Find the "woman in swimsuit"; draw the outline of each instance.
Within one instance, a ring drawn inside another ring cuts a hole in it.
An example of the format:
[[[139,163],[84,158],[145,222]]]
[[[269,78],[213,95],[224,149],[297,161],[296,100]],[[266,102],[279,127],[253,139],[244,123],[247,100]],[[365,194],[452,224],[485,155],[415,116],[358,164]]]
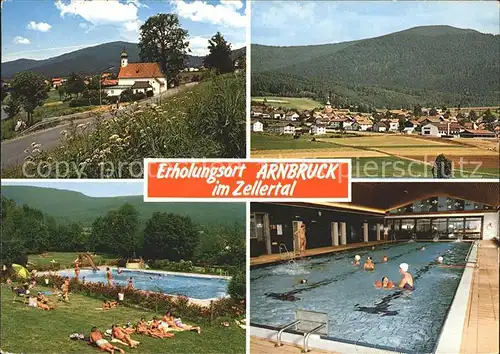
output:
[[[366,270],[373,271],[375,268],[375,266],[371,258],[372,257],[368,257],[363,267],[365,271]]]
[[[198,326],[193,326],[182,323],[181,319],[179,318],[175,318],[175,316],[169,311],[168,310],[163,318],[163,322],[164,321],[171,327],[178,330],[189,331],[196,331],[199,335],[202,329]]]
[[[409,265],[406,263],[401,263],[399,266],[399,270],[402,275],[402,277],[398,287],[407,290],[415,290],[415,288],[412,275],[408,272]]]

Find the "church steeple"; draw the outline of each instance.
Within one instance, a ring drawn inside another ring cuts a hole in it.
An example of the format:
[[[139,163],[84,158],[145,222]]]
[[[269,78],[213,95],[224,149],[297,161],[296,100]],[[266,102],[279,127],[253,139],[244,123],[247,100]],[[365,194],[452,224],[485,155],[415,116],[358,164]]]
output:
[[[128,64],[128,53],[127,55],[126,51],[124,47],[121,54],[121,67],[126,67]]]
[[[330,99],[330,95],[327,96],[326,106],[329,106],[327,107],[331,106]]]

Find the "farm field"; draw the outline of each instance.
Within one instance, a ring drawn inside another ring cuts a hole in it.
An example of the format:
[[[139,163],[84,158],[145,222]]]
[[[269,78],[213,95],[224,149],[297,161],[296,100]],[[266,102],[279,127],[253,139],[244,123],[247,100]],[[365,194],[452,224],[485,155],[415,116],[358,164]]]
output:
[[[372,177],[407,177],[412,178],[423,177],[432,178],[431,167],[438,155],[443,154],[452,162],[456,178],[497,178],[500,174],[498,167],[499,159],[498,152],[488,149],[496,142],[488,141],[481,143],[467,139],[435,141],[437,140],[397,135],[373,135],[361,137],[317,137],[315,142],[310,135],[295,139],[290,136],[284,136],[260,134],[252,134],[251,157],[259,158],[353,158],[353,177],[359,178]],[[373,166],[367,170],[364,166],[369,164]],[[401,175],[401,169],[405,170],[407,174]],[[376,170],[378,165],[379,175],[375,175]],[[291,147],[295,144],[301,147]]]
[[[252,101],[259,102],[264,102],[264,99],[266,99],[266,104],[273,107],[280,107],[288,109],[299,109],[303,110],[305,109],[310,110],[324,105],[320,102],[312,99],[307,98],[285,97],[274,97],[270,96],[262,97],[256,96],[258,97],[252,97]]]

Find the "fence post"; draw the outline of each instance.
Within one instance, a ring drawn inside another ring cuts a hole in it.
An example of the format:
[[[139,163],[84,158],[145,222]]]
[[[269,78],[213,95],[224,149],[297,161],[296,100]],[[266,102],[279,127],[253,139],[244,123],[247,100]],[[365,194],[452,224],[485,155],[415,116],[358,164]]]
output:
[[[210,321],[209,321],[212,326],[213,320],[213,300],[211,300],[210,303]]]

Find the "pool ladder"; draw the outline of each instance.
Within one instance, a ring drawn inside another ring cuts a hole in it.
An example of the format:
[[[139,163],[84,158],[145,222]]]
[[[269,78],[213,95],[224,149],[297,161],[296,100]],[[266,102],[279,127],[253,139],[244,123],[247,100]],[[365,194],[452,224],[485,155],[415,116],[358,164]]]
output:
[[[293,263],[295,262],[295,257],[294,253],[288,251],[287,247],[284,243],[280,243],[279,246],[279,251],[281,260],[285,261],[286,260]]]

